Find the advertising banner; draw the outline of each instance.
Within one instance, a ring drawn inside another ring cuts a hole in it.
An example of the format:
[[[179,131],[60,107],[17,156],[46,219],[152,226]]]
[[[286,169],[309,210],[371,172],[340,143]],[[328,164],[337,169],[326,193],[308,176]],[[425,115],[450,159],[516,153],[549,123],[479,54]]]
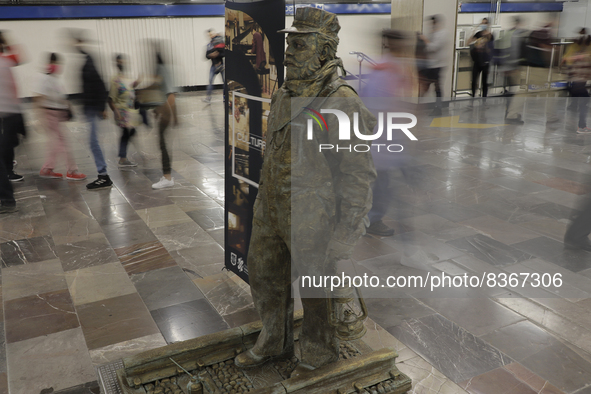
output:
[[[263,0],[246,3],[226,1],[225,18],[225,49],[226,65],[225,74],[227,83],[225,117],[226,143],[226,190],[225,221],[226,227],[225,264],[227,268],[248,282],[248,267],[247,258],[252,222],[252,209],[256,198],[265,149],[265,135],[272,94],[283,84],[284,74],[283,61],[285,35],[277,32],[285,27],[285,1],[271,0]]]

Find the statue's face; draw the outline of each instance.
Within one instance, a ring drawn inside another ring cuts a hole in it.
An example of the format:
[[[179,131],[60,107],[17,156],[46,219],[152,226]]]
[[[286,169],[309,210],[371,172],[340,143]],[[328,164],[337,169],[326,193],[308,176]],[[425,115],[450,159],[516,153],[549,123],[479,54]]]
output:
[[[286,74],[287,80],[305,80],[312,79],[315,73],[322,67],[321,58],[322,48],[318,48],[318,42],[316,34],[304,34],[290,33],[287,37],[287,48],[285,54],[285,59],[284,64],[286,67]]]

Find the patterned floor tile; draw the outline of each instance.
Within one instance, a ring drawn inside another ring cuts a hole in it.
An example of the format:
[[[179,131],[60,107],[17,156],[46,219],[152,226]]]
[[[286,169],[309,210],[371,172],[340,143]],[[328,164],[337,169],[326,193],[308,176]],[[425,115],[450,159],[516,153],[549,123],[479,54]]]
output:
[[[58,259],[55,259],[34,264],[19,265],[2,269],[2,287],[3,299],[7,301],[33,295],[45,293],[60,290],[67,289],[67,285],[61,263]]]
[[[512,362],[510,358],[454,323],[440,315],[436,314],[416,319],[411,319],[393,328],[389,332],[423,358],[435,368],[456,383],[464,381]]]
[[[131,279],[143,301],[149,310],[154,310],[203,298],[203,295],[199,289],[189,278],[180,267],[171,267],[132,275]]]
[[[205,298],[152,311],[151,313],[162,334],[168,343],[172,343],[186,340],[227,329],[228,326],[213,307],[209,303]]]
[[[158,328],[154,323],[140,296],[136,294],[130,294],[77,306],[76,308],[88,349],[92,350],[122,342],[158,333]]]
[[[84,338],[80,327],[29,339],[14,343],[9,343],[7,347],[8,360],[11,366],[9,377],[10,393],[38,393],[45,389],[49,392],[54,392],[96,381],[96,374],[85,346]],[[82,394],[86,391],[73,391]]]
[[[136,289],[130,279],[127,273],[120,263],[108,263],[87,268],[69,271],[65,275],[65,276],[74,305],[81,305],[128,294],[136,293]]]
[[[7,267],[24,264],[34,263],[42,261],[45,261],[57,258],[55,251],[55,246],[50,236],[45,236],[39,237],[11,241],[0,244],[0,254],[2,261],[2,267]]]
[[[175,266],[177,264],[159,241],[153,241],[155,242],[142,243],[126,247],[115,249],[115,251],[128,274],[132,275],[158,269]]]
[[[6,301],[4,307],[5,326],[7,343],[13,343],[78,327],[79,323],[68,290],[66,289],[42,294],[38,294],[13,300]]]

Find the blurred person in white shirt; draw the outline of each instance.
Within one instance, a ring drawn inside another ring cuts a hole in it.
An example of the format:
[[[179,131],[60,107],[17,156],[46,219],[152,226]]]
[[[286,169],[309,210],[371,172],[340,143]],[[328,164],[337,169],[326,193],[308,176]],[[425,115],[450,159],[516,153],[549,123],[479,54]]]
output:
[[[71,180],[82,180],[86,179],[86,175],[80,173],[72,153],[69,146],[68,137],[68,130],[61,125],[72,117],[72,109],[63,85],[59,78],[61,71],[61,64],[60,59],[56,53],[50,53],[48,63],[45,67],[45,73],[41,76],[36,92],[39,95],[35,98],[35,102],[40,110],[43,122],[47,135],[48,154],[45,162],[41,169],[40,174],[41,178],[50,178],[63,179],[63,174],[54,171],[58,156],[64,156],[66,160],[67,170],[66,175],[66,179]]]
[[[420,39],[426,44],[425,49],[427,57],[427,67],[419,71],[419,96],[423,97],[433,83],[436,95],[436,106],[431,116],[441,116],[441,94],[442,77],[446,64],[446,45],[448,41],[447,33],[443,28],[443,21],[441,15],[434,15],[429,18],[431,22],[431,33],[427,36],[421,34]]]

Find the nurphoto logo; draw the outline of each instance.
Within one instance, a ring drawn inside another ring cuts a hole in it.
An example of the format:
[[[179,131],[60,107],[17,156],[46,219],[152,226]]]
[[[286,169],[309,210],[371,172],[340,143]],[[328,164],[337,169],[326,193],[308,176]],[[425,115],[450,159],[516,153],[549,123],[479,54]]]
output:
[[[401,131],[412,141],[418,140],[415,136],[409,129],[417,125],[417,119],[415,115],[409,113],[397,112],[378,113],[378,126],[375,134],[364,134],[359,129],[359,113],[353,112],[353,132],[358,139],[365,141],[370,141],[383,140],[382,136],[385,130],[387,141],[393,141],[393,133]],[[335,109],[320,109],[320,112],[314,110],[305,106],[303,111],[311,117],[307,122],[307,140],[313,140],[314,120],[319,127],[321,131],[329,132],[326,120],[321,114],[331,114],[336,116],[338,121],[338,137],[339,141],[350,141],[352,136],[351,131],[351,121],[349,117],[345,112]],[[373,143],[371,144],[357,144],[353,145],[339,144],[319,144],[319,151],[327,150],[365,152],[372,150],[395,153],[403,151],[404,147],[399,144]],[[401,119],[408,119],[411,121],[406,123],[396,123]]]

